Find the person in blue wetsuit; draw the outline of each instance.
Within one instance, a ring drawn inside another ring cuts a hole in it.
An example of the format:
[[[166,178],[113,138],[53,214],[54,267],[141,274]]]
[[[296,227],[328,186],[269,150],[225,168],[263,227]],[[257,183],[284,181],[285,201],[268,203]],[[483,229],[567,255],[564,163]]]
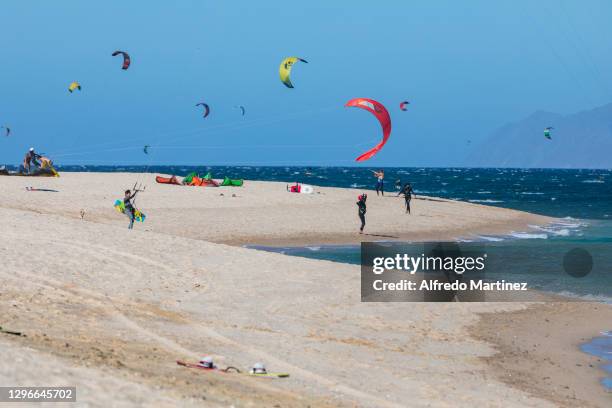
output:
[[[379,195],[379,191],[382,196],[384,196],[384,170],[380,169],[382,170],[377,171],[373,171],[374,175],[377,179],[376,185],[376,189],[377,195]]]

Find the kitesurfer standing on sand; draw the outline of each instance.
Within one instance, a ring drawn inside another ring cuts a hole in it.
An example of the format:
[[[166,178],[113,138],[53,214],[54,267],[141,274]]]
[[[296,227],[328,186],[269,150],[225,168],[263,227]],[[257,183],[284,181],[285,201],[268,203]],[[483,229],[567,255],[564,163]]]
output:
[[[357,207],[358,205],[358,215],[361,222],[360,233],[361,235],[363,232],[363,230],[365,226],[366,221],[365,220],[365,215],[367,210],[366,208],[366,204],[367,194],[363,194],[358,196]]]
[[[377,171],[373,171],[374,175],[377,179],[376,188],[377,195],[379,195],[379,191],[382,196],[384,196],[384,170],[380,169],[382,170]]]
[[[128,227],[128,229],[133,229],[133,226],[135,218],[135,209],[132,203],[132,201],[135,197],[138,191],[139,190],[137,190],[132,194],[130,190],[126,190],[125,193],[123,201],[125,209],[124,212],[128,217],[130,219],[130,223]]]
[[[417,197],[412,188],[412,187],[410,183],[406,183],[402,189],[398,194],[399,197],[402,194],[404,194],[406,210],[406,213],[410,214],[410,202],[413,196]]]

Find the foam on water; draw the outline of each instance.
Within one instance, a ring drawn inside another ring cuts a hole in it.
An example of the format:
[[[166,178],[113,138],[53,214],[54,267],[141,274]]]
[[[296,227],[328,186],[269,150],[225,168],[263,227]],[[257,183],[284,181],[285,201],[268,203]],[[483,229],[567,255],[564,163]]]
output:
[[[469,202],[476,203],[501,203],[505,201],[501,200],[485,199],[484,199],[470,199]]]
[[[504,238],[500,237],[490,236],[483,235],[479,235],[476,237],[480,239],[480,240],[492,242],[499,242],[504,241]]]
[[[511,232],[513,233],[509,234],[511,236],[518,239],[547,239],[549,235],[545,234],[528,233],[524,232]]]

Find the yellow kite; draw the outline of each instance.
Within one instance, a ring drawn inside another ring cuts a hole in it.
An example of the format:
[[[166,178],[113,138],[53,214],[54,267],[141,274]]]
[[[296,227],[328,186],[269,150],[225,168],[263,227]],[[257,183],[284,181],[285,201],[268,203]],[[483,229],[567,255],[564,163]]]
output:
[[[294,88],[290,80],[290,75],[292,67],[296,62],[300,61],[305,63],[309,63],[307,61],[301,58],[297,57],[286,57],[281,63],[279,68],[280,80],[289,88]]]
[[[81,85],[77,82],[75,81],[71,83],[68,88],[68,89],[71,94],[74,90],[78,89],[80,92],[81,88]]]

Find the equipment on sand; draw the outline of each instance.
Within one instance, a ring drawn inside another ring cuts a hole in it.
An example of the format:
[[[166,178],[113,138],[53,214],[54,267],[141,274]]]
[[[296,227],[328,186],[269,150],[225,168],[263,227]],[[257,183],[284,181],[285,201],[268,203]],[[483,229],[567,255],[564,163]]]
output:
[[[292,186],[287,186],[287,191],[293,193],[307,194],[311,194],[314,192],[314,188],[310,185],[302,184],[300,184],[296,182],[296,184]]]
[[[194,186],[203,186],[218,187],[218,183],[210,178],[210,173],[203,177],[200,177],[198,173],[192,172],[185,177],[182,182],[183,185]]]
[[[253,376],[261,377],[276,378],[284,378],[289,377],[289,373],[274,373],[268,372],[264,365],[261,363],[255,363],[252,368],[251,368],[247,374]]]
[[[231,366],[221,369],[214,365],[214,363],[212,367],[206,367],[201,363],[193,363],[185,362],[177,359],[176,363],[181,366],[189,368],[193,368],[208,371],[227,373],[235,372],[240,373],[242,372],[238,368]]]
[[[27,171],[22,164],[18,171],[12,171],[8,170],[5,166],[0,166],[0,176],[17,176],[40,177],[58,177],[60,176],[53,166],[52,160],[41,155],[38,159],[40,162],[40,167],[35,166],[31,166],[29,171]]]
[[[60,191],[52,189],[38,188],[30,187],[26,187],[26,191],[31,191],[48,192],[58,192]]]
[[[21,337],[26,337],[26,335],[16,331],[8,330],[5,329],[0,326],[0,333],[6,334],[13,335]]]
[[[197,369],[210,372],[225,373],[235,373],[239,374],[252,376],[256,377],[275,378],[286,378],[290,376],[288,373],[274,373],[265,371],[265,367],[263,372],[255,372],[255,367],[246,373],[242,373],[238,368],[231,366],[222,369],[212,363],[212,358],[210,362],[202,360],[198,363],[191,363],[179,360],[176,361],[177,365],[183,366],[184,367]]]
[[[181,183],[177,178],[176,176],[166,177],[160,176],[156,176],[156,182],[162,184],[168,184],[177,185],[181,185]]]
[[[270,372],[262,373],[256,373],[250,372],[246,374],[252,376],[256,377],[275,378],[286,378],[290,376],[288,373],[274,373]]]
[[[231,186],[238,187],[243,186],[244,180],[242,179],[231,179],[226,176],[222,182],[221,182],[220,186]]]
[[[210,172],[202,177],[197,172],[192,172],[183,178],[182,182],[175,176],[168,177],[162,176],[156,176],[156,182],[162,184],[182,185],[189,186],[211,187],[228,186],[238,187],[244,184],[244,179],[230,179],[229,177],[225,177],[221,182],[214,180]]]

